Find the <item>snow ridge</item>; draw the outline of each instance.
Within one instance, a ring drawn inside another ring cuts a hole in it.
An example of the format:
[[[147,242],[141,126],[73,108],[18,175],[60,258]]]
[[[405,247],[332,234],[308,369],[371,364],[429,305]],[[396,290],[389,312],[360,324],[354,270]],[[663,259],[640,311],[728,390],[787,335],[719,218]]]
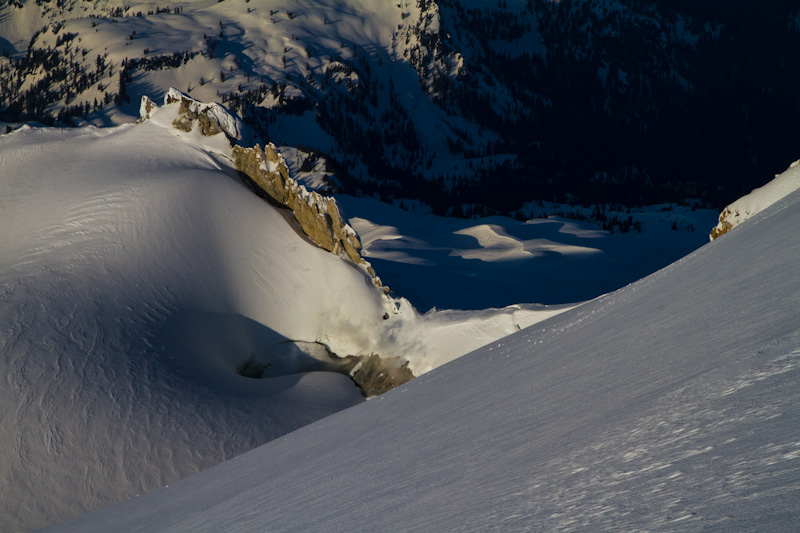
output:
[[[709,237],[712,241],[796,190],[800,189],[800,170],[798,166],[800,159],[791,164],[788,169],[763,186],[754,190],[726,207],[719,215],[719,222],[712,230]]]

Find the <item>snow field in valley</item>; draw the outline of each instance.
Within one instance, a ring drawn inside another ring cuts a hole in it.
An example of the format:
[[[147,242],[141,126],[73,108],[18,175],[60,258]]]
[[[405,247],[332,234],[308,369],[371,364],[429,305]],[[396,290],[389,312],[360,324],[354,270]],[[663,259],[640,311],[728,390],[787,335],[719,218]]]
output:
[[[480,309],[532,302],[557,306],[588,300],[637,280],[686,255],[707,241],[707,233],[716,221],[716,213],[707,209],[698,209],[655,206],[632,215],[643,224],[643,232],[609,232],[590,222],[555,216],[546,216],[546,212],[564,212],[563,206],[547,206],[537,213],[538,218],[522,221],[497,216],[472,220],[438,216],[400,209],[371,199],[342,196],[337,200],[362,239],[365,255],[388,286],[409,299],[420,309]],[[670,227],[680,217],[682,228],[676,231]],[[576,215],[584,214],[580,208],[572,208]],[[691,224],[696,230],[686,230]]]

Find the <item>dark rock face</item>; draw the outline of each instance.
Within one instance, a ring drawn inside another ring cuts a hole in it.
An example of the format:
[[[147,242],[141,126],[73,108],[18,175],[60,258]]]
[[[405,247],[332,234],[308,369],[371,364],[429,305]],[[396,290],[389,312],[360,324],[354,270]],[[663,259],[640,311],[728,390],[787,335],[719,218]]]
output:
[[[408,362],[401,358],[393,357],[383,358],[376,354],[372,354],[368,356],[362,356],[358,358],[361,364],[353,373],[352,378],[356,384],[363,389],[367,397],[380,395],[409,381],[415,377],[408,367]]]

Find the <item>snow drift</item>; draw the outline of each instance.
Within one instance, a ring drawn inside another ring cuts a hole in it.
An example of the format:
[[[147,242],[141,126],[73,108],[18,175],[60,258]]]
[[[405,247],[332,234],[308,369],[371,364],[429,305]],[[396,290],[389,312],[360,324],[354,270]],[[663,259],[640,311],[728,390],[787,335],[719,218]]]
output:
[[[794,192],[717,241],[645,279],[471,353],[375,400],[336,414],[207,471],[147,495],[55,527],[56,532],[119,529],[134,531],[253,530],[423,530],[682,529],[795,531],[800,517],[800,396],[796,393],[800,374],[800,280],[795,269],[800,252],[800,192]]]
[[[712,230],[710,234],[710,240],[714,240],[739,224],[763,210],[784,197],[800,188],[800,168],[798,168],[800,160],[794,162],[786,171],[778,175],[770,182],[746,195],[729,205],[720,213],[718,224]]]

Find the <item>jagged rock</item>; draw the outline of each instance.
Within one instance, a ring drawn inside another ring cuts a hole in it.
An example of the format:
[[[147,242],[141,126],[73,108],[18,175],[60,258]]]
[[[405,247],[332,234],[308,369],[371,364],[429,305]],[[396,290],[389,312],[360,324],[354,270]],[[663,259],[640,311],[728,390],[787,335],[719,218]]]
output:
[[[196,127],[205,137],[224,133],[233,145],[231,155],[236,167],[254,191],[274,204],[291,210],[303,231],[313,243],[337,255],[344,255],[355,263],[364,266],[376,285],[388,294],[390,290],[382,284],[372,268],[360,255],[362,246],[357,234],[342,218],[334,198],[310,191],[290,177],[287,165],[272,143],[267,144],[263,150],[257,145],[252,148],[245,148],[234,143],[242,138],[243,125],[240,120],[222,106],[216,103],[206,104],[193,99],[175,89],[170,89],[164,99],[164,106],[180,105],[172,126],[182,131],[190,132]],[[140,122],[149,119],[158,106],[148,97],[142,96],[140,108]]]
[[[180,107],[177,118],[173,122],[174,127],[183,131],[192,132],[193,123],[197,123],[202,134],[206,136],[212,136],[223,132],[232,142],[242,139],[242,126],[239,119],[218,103],[207,104],[193,99],[175,89],[171,88],[165,97],[165,105],[179,103]]]
[[[151,118],[152,111],[158,107],[150,98],[144,95],[141,100],[139,113],[140,117],[139,122],[142,122]]]
[[[212,136],[223,132],[231,143],[241,140],[244,127],[240,119],[219,104],[215,103],[208,104],[195,100],[172,87],[164,97],[164,106],[179,104],[178,114],[173,123],[174,128],[191,133],[195,123],[203,136]],[[148,96],[142,96],[139,112],[140,116],[139,123],[149,119],[158,107]]]
[[[754,216],[774,203],[800,188],[800,159],[791,164],[788,169],[763,186],[756,189],[727,206],[719,215],[718,224],[711,230],[710,237],[712,241],[746,220]]]
[[[730,209],[730,207],[727,207],[719,214],[718,225],[711,230],[710,237],[712,241],[725,233],[731,229],[732,229],[733,225],[730,221],[731,218],[739,218],[739,212],[734,213]]]
[[[277,152],[274,145],[270,143],[263,150],[257,145],[253,148],[233,147],[232,156],[237,169],[245,175],[270,199],[281,206],[291,209],[306,235],[314,242],[323,248],[337,255],[343,253],[356,264],[366,264],[360,255],[361,243],[355,231],[343,221],[334,199],[312,191],[308,191],[289,176],[287,167],[283,159]]]
[[[341,373],[348,376],[363,391],[364,395],[368,397],[380,395],[415,378],[413,373],[408,367],[408,360],[398,357],[382,357],[378,354],[341,356],[332,352],[328,346],[320,342],[289,341],[291,345],[299,347],[302,351],[316,360],[316,364],[306,363],[302,371],[325,371]],[[265,365],[257,360],[252,355],[237,366],[237,373],[246,377],[256,378],[269,377],[265,372],[269,364]]]

